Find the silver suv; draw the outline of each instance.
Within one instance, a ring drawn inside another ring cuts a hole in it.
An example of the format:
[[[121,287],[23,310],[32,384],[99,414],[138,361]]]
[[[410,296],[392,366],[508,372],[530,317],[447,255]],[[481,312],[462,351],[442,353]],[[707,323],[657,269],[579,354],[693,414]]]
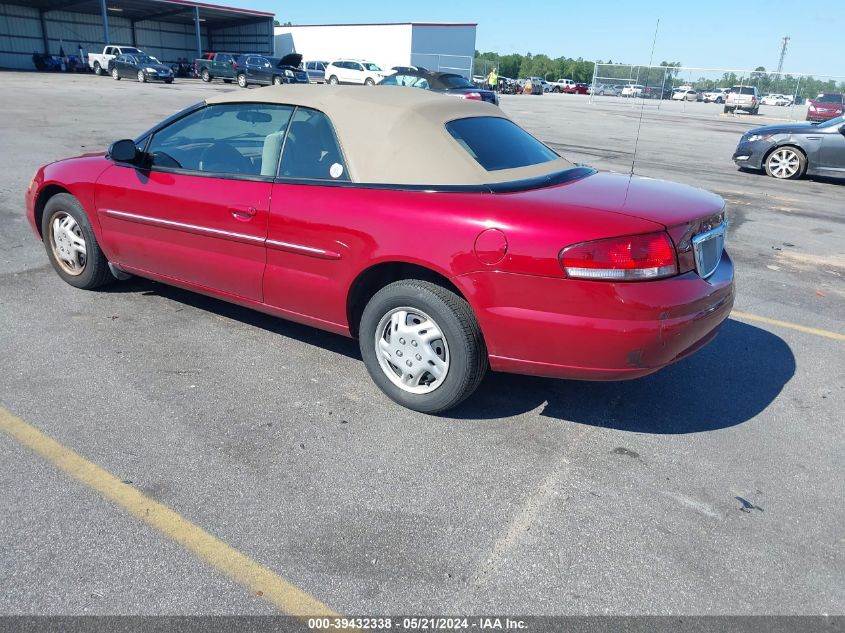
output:
[[[750,86],[732,86],[725,100],[724,113],[733,112],[737,110],[744,110],[754,115],[758,114],[759,110],[760,100],[756,87]]]

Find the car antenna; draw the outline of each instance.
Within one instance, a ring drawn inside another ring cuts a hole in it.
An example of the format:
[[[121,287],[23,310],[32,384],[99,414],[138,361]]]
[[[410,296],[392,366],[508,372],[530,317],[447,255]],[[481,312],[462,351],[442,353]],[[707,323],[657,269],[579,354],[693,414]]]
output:
[[[642,102],[641,105],[641,110],[637,130],[632,160],[631,169],[629,176],[632,177],[634,174],[634,170],[639,138],[644,114],[645,100],[641,92],[640,97]],[[648,81],[651,67],[653,62],[655,46],[659,28],[660,19],[658,18],[655,29],[650,59],[649,60],[649,72],[646,76],[646,84]],[[663,97],[662,92],[659,96],[661,100]]]

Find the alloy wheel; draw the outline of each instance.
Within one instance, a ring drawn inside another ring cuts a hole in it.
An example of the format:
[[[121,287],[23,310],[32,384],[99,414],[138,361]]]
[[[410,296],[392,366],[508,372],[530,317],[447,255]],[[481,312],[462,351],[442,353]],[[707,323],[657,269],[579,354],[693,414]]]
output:
[[[50,245],[56,260],[63,270],[70,275],[77,276],[84,272],[87,260],[87,247],[80,227],[74,218],[66,212],[58,212],[52,219],[49,233]]]
[[[137,81],[143,83],[146,79],[143,71],[138,71],[137,74]]]
[[[246,76],[242,74],[239,74],[237,78],[237,82],[240,87],[243,88],[247,87],[247,83]]]
[[[448,344],[442,330],[434,320],[419,309],[408,307],[401,307],[391,310],[382,317],[376,329],[374,342],[376,356],[383,372],[392,383],[404,391],[415,394],[427,394],[438,388],[448,375],[450,360]]]
[[[774,151],[768,159],[769,172],[776,178],[788,179],[794,177],[798,172],[800,168],[800,158],[794,150],[786,148]]]

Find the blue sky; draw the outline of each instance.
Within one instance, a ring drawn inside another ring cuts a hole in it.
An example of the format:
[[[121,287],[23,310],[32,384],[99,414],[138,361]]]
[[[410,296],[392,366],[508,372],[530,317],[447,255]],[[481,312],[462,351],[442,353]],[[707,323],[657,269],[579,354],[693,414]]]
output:
[[[845,51],[841,48],[845,35],[845,3],[828,0],[797,1],[721,0],[643,0],[639,2],[578,2],[563,0],[548,2],[480,0],[425,0],[413,3],[390,0],[287,2],[272,0],[222,0],[223,4],[274,12],[280,21],[298,24],[423,21],[478,22],[477,49],[504,53],[527,52],[637,63],[648,63],[656,20],[661,19],[654,61],[680,61],[686,66],[745,69],[761,65],[775,71],[780,53],[780,39],[785,35],[792,36],[783,70],[804,73],[845,76]]]

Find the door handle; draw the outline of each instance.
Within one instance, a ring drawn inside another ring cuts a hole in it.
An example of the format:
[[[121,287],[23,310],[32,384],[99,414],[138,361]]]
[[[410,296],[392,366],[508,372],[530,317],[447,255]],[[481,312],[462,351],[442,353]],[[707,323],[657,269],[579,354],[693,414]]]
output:
[[[245,206],[243,207],[231,207],[229,210],[233,217],[237,219],[244,220],[248,220],[254,217],[257,213],[256,208],[251,206]]]

